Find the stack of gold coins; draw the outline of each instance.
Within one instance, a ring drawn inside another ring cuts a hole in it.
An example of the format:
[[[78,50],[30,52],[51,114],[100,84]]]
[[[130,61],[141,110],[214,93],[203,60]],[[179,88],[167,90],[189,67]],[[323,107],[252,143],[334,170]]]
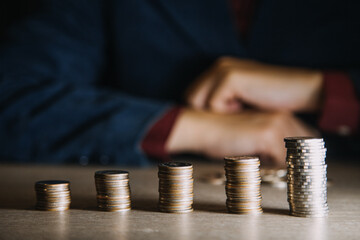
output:
[[[288,175],[287,173],[288,199],[291,215],[302,217],[323,217],[328,215],[327,192],[327,166],[325,162],[326,154],[325,144],[322,138],[306,137],[290,137],[284,139],[287,150],[287,157],[286,159]]]
[[[232,213],[247,214],[257,214],[262,213],[260,187],[261,183],[260,170],[260,162],[258,157],[252,156],[242,156],[238,157],[225,157],[226,190],[227,199],[226,203],[228,211]]]
[[[39,181],[35,183],[36,199],[37,197],[36,209],[40,210],[53,211],[63,211],[69,209],[71,201],[70,190],[70,184],[68,181],[56,180],[47,180],[45,181]]]
[[[171,162],[169,163],[163,163],[159,165],[159,170],[158,174],[159,180],[159,210],[164,212],[175,213],[183,213],[192,212],[193,210],[192,206],[193,202],[193,168],[192,164],[188,163]]]
[[[98,209],[106,211],[114,211],[118,212],[122,211],[126,211],[131,209],[130,189],[129,182],[129,174],[127,171],[117,170],[105,170],[95,172],[95,180],[97,195]]]

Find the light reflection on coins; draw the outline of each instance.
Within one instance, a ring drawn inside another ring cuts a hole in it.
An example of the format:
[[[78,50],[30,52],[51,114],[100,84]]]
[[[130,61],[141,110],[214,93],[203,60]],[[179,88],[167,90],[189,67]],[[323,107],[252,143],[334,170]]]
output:
[[[121,212],[131,210],[131,204],[129,178],[129,174],[127,171],[119,170],[105,170],[95,172],[95,182],[97,193],[97,201],[99,210],[108,211]]]
[[[226,203],[228,211],[232,213],[245,214],[258,214],[262,213],[261,202],[260,183],[261,185],[260,168],[260,162],[258,157],[252,156],[242,156],[240,157],[225,157],[225,166],[226,184],[225,188],[227,197]]]
[[[36,209],[40,210],[51,211],[61,211],[68,210],[70,206],[71,201],[70,188],[70,184],[68,181],[60,180],[46,180],[44,181],[39,181],[35,183],[35,188],[37,201],[36,204]]]
[[[287,155],[286,161],[287,165],[287,172],[288,200],[290,209],[290,213],[294,216],[303,217],[323,217],[328,215],[327,192],[327,166],[325,162],[326,152],[325,144],[322,138],[300,137],[284,138]]]
[[[193,181],[194,183],[193,174],[193,168],[192,164],[188,163],[172,162],[167,163],[163,163],[158,166],[159,170],[158,174],[159,180],[159,210],[163,212],[176,213],[187,213],[193,211]]]

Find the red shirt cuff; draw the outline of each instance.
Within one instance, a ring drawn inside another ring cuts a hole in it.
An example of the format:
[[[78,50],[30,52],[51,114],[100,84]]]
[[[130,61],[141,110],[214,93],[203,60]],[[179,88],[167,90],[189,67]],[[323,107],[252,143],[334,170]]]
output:
[[[319,125],[322,130],[343,135],[348,135],[354,133],[358,130],[360,108],[360,104],[357,98],[353,84],[348,75],[340,72],[324,72],[324,99],[322,113],[319,120]]]
[[[169,161],[169,154],[166,152],[165,147],[166,142],[176,121],[178,116],[182,109],[181,107],[175,107],[166,112],[164,116],[155,123],[148,132],[142,142],[141,146],[146,155],[163,160],[164,161]]]

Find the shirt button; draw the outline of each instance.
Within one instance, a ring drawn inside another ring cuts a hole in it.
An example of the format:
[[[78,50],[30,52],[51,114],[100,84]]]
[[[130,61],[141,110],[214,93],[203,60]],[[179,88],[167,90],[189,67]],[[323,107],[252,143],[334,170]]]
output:
[[[349,126],[345,125],[342,125],[338,127],[338,134],[342,136],[346,136],[350,135],[351,131],[351,128]]]

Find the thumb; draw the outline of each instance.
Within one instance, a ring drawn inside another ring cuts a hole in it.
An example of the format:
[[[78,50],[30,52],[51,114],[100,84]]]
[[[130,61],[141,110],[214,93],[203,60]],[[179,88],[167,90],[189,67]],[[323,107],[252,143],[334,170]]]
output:
[[[243,109],[243,105],[235,90],[228,81],[220,81],[220,84],[214,87],[208,98],[207,105],[210,110],[214,112],[226,114],[230,114],[239,112]]]
[[[186,102],[193,108],[198,110],[202,110],[206,108],[206,103],[210,93],[212,90],[215,84],[214,78],[211,71],[209,71],[205,73],[190,86],[185,95],[186,95]]]

